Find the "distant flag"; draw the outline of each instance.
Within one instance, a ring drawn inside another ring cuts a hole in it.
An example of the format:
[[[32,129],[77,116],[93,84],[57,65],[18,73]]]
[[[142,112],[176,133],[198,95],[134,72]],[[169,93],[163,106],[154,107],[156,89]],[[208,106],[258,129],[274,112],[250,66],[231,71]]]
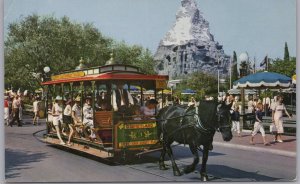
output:
[[[266,55],[265,57],[261,63],[260,62],[260,67],[265,66],[263,65],[267,64],[268,57]]]
[[[253,73],[256,73],[256,58],[254,56],[253,69]]]

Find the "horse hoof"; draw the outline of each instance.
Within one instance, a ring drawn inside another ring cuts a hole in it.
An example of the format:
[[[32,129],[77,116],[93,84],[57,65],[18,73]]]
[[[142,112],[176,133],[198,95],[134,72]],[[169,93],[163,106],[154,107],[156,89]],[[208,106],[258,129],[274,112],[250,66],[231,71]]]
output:
[[[181,176],[183,174],[179,171],[175,171],[173,172],[174,176]]]
[[[184,173],[187,174],[193,172],[195,169],[191,167],[187,166],[184,170]]]
[[[159,166],[159,169],[162,170],[167,170],[168,168],[164,166]]]
[[[208,176],[206,174],[202,174],[204,175],[201,175],[201,181],[208,181]]]

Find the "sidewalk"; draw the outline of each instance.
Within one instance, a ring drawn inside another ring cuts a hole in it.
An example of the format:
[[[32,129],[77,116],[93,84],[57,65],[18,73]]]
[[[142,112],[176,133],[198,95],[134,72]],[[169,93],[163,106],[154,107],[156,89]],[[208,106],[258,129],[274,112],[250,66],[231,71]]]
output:
[[[266,139],[270,144],[269,146],[265,146],[263,143],[262,137],[260,133],[257,134],[254,139],[255,145],[250,144],[251,133],[250,131],[248,132],[242,132],[240,137],[237,136],[236,133],[233,133],[233,137],[231,141],[227,142],[223,141],[221,133],[217,132],[214,137],[214,140],[213,145],[216,146],[222,146],[230,148],[239,149],[249,151],[254,151],[268,153],[281,155],[291,157],[296,157],[297,143],[296,136],[288,136],[284,135],[283,138],[283,143],[274,142],[274,135],[268,134],[266,134]]]

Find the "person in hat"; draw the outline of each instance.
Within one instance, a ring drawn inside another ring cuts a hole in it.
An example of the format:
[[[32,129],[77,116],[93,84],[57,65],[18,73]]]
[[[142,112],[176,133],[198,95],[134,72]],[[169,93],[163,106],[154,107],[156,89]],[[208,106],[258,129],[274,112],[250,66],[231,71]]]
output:
[[[90,134],[89,136],[91,140],[97,139],[98,140],[101,142],[103,142],[97,133],[95,133],[93,117],[93,109],[91,104],[91,100],[92,100],[90,96],[87,96],[86,99],[85,103],[83,107],[83,124],[85,128],[89,128],[90,130]]]
[[[40,104],[39,97],[35,97],[35,99],[33,103],[33,113],[34,111],[33,125],[35,125],[39,124],[39,118]]]
[[[85,127],[89,127],[92,130],[94,128],[93,117],[93,109],[91,105],[91,97],[89,96],[87,97],[86,98],[85,103],[83,107],[83,124]],[[93,132],[91,131],[90,137],[94,136],[93,135]]]
[[[63,115],[63,122],[67,124],[72,124],[72,103],[73,103],[72,99],[70,99],[64,104],[66,104]]]
[[[52,108],[53,124],[56,130],[57,135],[60,141],[61,146],[62,145],[65,145],[65,143],[62,139],[60,133],[60,131],[59,124],[62,119],[62,110],[61,106],[63,99],[62,101],[62,97],[58,96],[55,99],[55,101]]]
[[[76,127],[82,126],[82,113],[80,105],[81,99],[78,95],[74,100],[74,103],[71,110],[72,123],[68,124],[70,131],[67,144],[68,145],[70,146],[71,144],[71,140],[76,132]]]

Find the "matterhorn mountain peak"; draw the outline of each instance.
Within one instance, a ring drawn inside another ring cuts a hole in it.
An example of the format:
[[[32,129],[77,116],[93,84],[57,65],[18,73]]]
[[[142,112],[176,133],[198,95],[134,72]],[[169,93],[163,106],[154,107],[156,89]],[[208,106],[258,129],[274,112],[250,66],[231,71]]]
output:
[[[176,15],[176,21],[172,28],[166,35],[163,39],[162,42],[163,45],[182,45],[192,40],[197,40],[201,41],[206,42],[212,39],[213,39],[209,31],[209,23],[204,19],[199,10],[195,1],[193,0],[182,0],[181,2],[181,6],[178,11]]]
[[[195,0],[181,0],[181,5],[176,14],[176,21],[160,42],[154,58],[156,62],[157,72],[161,74],[169,75],[170,79],[175,78],[198,71],[200,71],[215,74],[220,71],[222,76],[228,74],[229,61],[230,57],[224,54],[223,46],[214,40],[214,38],[209,29],[209,22],[205,20],[202,14],[198,8]]]

